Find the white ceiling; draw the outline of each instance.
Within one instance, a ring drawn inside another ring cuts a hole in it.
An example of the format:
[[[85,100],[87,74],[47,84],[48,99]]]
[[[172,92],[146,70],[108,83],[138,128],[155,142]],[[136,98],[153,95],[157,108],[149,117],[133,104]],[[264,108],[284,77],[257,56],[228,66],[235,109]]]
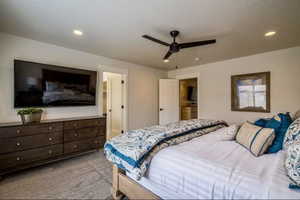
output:
[[[83,51],[143,65],[165,69],[174,69],[176,65],[184,67],[219,61],[244,56],[300,45],[300,0],[150,0],[38,0],[0,0],[0,31]],[[169,33],[173,28],[182,32],[177,42],[190,42],[205,39],[218,39],[214,45],[185,49],[171,56],[169,64],[162,62],[162,58],[165,54],[168,48],[142,38],[142,34],[147,34],[167,42],[171,41]],[[270,30],[274,30],[278,32],[273,38],[265,38],[264,33]],[[81,29],[84,33],[82,37],[76,36],[71,32],[75,29]],[[200,61],[195,61],[195,57],[199,57]]]

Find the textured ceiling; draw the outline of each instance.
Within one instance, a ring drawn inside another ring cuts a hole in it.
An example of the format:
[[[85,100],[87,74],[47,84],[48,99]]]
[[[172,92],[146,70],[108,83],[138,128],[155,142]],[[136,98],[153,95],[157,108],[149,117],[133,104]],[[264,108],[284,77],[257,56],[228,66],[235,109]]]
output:
[[[173,69],[177,66],[184,67],[219,61],[244,56],[300,45],[300,0],[173,0],[74,0],[0,0],[0,31],[83,51],[99,55],[157,68],[168,69]],[[175,28],[181,32],[177,42],[190,42],[205,39],[217,38],[217,43],[213,45],[185,49],[171,56],[169,63],[163,63],[162,59],[168,48],[142,38],[144,33],[168,42],[172,41],[168,33]],[[274,30],[278,33],[272,38],[265,38],[264,33],[270,30]],[[71,32],[75,29],[81,29],[84,33],[82,37],[76,36]],[[198,57],[198,62],[194,59]]]

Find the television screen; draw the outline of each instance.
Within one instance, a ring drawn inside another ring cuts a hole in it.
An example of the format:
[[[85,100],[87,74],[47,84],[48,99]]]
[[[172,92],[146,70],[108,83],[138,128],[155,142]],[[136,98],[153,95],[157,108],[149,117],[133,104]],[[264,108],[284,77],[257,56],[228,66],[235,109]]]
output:
[[[188,101],[197,101],[197,88],[190,86],[188,87],[187,88],[187,97]]]
[[[30,62],[18,60],[14,60],[14,102],[15,108],[26,107],[41,107],[64,106],[79,106],[96,105],[96,95],[97,73],[96,71],[91,71],[44,64]]]

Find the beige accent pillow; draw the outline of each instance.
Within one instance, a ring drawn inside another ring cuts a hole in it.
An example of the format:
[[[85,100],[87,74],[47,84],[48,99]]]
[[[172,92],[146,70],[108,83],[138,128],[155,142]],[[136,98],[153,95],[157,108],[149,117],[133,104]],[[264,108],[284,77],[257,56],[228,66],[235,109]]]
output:
[[[264,154],[267,149],[272,143],[275,137],[274,129],[268,128],[264,128],[257,126],[254,125],[248,122],[245,122],[241,127],[238,132],[236,136],[236,141],[240,144],[246,148],[254,155],[258,157],[259,156],[263,154]]]

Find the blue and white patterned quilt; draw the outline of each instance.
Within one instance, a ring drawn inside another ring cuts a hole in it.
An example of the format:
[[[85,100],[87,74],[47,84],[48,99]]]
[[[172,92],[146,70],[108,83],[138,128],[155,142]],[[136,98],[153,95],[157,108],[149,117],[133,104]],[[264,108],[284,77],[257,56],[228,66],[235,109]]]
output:
[[[138,179],[144,175],[150,164],[152,157],[160,150],[166,147],[184,142],[216,130],[221,128],[227,126],[226,122],[217,120],[193,119],[195,120],[188,120],[171,123],[164,125],[153,126],[147,128],[129,131],[121,135],[115,137],[107,141],[104,147],[104,152],[108,160],[130,173]]]

